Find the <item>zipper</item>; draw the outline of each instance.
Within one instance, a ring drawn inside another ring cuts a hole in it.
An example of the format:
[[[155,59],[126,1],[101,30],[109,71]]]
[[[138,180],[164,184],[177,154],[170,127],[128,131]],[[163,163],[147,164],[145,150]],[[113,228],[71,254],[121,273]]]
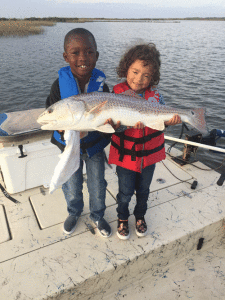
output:
[[[142,171],[143,162],[143,158],[142,156],[141,163],[141,173]],[[143,129],[143,138],[144,136],[144,127]],[[143,146],[142,150],[144,150],[144,144],[143,142]]]

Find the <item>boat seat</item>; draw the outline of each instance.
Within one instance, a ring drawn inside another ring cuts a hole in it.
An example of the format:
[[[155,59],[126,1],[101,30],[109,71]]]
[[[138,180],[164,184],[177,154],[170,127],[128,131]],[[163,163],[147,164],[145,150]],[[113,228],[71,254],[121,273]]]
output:
[[[47,131],[41,130],[41,125],[37,123],[37,119],[40,114],[46,109],[44,108],[39,108],[35,109],[5,113],[0,113],[0,147],[9,147],[18,145],[25,144],[40,140],[46,139],[51,137],[52,131]]]

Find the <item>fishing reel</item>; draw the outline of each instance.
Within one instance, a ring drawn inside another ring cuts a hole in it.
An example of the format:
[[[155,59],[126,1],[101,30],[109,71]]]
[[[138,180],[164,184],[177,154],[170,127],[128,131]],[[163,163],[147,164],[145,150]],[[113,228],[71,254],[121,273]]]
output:
[[[196,130],[192,130],[187,133],[186,132],[185,140],[197,143],[199,143],[211,146],[216,146],[216,144],[216,143],[221,137],[225,137],[225,131],[216,129],[214,129],[210,131],[209,135],[203,137],[201,133],[197,132]],[[184,144],[183,153],[181,157],[179,157],[173,158],[174,161],[182,166],[188,163],[190,163],[191,154],[194,154],[195,157],[198,149],[198,146],[194,145]],[[225,173],[222,173],[217,183],[217,185],[222,186],[225,180]],[[215,150],[209,150],[215,153],[222,153]],[[219,148],[225,149],[222,147],[217,146]]]
[[[204,136],[204,138],[201,133],[199,133],[194,130],[191,131],[186,134],[185,139],[185,140],[203,144],[211,146],[216,146],[216,143],[220,137],[225,137],[225,131],[216,129],[212,129],[214,130],[211,130],[208,136]],[[190,159],[191,155],[192,152],[195,156],[198,149],[198,146],[188,145],[189,144],[184,144],[182,159],[183,161],[183,165],[187,163]],[[219,153],[220,152],[214,151],[212,152],[217,153]]]

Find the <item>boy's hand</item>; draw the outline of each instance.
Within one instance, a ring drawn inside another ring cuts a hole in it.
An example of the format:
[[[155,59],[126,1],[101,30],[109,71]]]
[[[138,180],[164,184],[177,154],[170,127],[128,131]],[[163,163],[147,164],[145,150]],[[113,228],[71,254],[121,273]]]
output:
[[[82,131],[84,132],[80,132],[80,139],[81,139],[87,136],[88,132],[86,131]],[[59,133],[63,132],[64,134],[64,130],[58,130]]]
[[[165,126],[170,126],[175,125],[181,123],[182,123],[181,119],[179,115],[175,115],[168,121],[166,121],[164,122]]]
[[[106,124],[110,124],[114,129],[115,130],[120,127],[121,123],[122,122],[118,121],[117,122],[116,126],[110,117],[109,120],[108,118],[104,124],[105,125]]]
[[[86,131],[82,131],[84,132],[80,132],[80,139],[81,139],[87,136],[88,134],[88,132]]]

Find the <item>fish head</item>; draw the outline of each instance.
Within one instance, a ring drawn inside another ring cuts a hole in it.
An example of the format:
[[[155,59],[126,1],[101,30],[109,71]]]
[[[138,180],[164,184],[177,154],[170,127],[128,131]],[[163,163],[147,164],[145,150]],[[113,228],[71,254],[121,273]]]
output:
[[[52,105],[47,109],[38,117],[37,122],[42,125],[40,129],[47,130],[61,130],[74,129],[74,127],[73,126],[77,124],[80,120],[84,112],[84,105],[83,101],[73,101],[68,98],[68,99],[63,100],[59,101]]]

